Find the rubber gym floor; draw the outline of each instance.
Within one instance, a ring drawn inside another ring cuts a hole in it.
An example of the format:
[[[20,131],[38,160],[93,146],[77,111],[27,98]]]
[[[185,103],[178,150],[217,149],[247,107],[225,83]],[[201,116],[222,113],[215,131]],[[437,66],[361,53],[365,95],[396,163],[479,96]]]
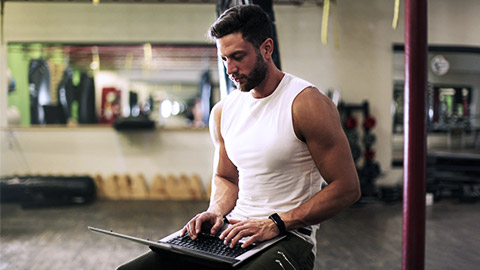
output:
[[[1,204],[0,261],[0,269],[35,269],[39,270],[68,269],[114,269],[118,265],[147,251],[147,247],[127,241],[92,233],[87,230],[87,226],[94,226],[152,239],[159,238],[179,228],[194,215],[207,207],[207,202],[182,201],[97,201],[87,205],[81,205],[34,209],[23,209],[17,204]],[[323,223],[317,236],[318,247],[315,269],[401,269],[402,251],[402,202],[388,204],[376,203],[357,204],[344,211],[332,219]],[[480,203],[460,203],[454,200],[443,200],[426,207],[426,234],[425,269],[433,270],[450,269],[478,269],[480,262]]]

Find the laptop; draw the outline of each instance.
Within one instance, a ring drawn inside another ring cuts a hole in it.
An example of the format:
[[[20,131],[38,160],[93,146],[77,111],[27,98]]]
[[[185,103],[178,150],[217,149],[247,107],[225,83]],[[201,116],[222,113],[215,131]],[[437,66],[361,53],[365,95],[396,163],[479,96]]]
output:
[[[182,238],[180,230],[165,237],[158,241],[140,238],[94,227],[89,226],[88,229],[94,232],[128,240],[144,245],[149,246],[152,251],[156,252],[160,251],[165,252],[170,252],[190,257],[200,262],[209,262],[220,265],[226,265],[234,267],[242,263],[285,237],[285,235],[281,235],[269,240],[262,242],[253,244],[246,248],[240,248],[241,243],[245,242],[248,238],[241,239],[233,249],[223,244],[223,240],[219,239],[217,235],[212,235],[204,233],[200,234],[196,240],[191,240],[187,233]]]

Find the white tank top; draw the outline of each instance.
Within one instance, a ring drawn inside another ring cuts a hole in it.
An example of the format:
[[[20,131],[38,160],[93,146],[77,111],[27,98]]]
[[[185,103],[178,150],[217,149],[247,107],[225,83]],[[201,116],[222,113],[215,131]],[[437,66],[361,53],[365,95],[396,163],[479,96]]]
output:
[[[304,89],[312,84],[292,75],[286,73],[273,93],[265,98],[254,98],[250,92],[233,91],[224,101],[221,119],[221,133],[225,143],[227,155],[239,171],[239,192],[236,206],[230,214],[233,219],[265,218],[274,213],[286,212],[300,205],[305,202],[321,190],[322,178],[305,143],[298,139],[293,128],[292,108],[293,100]],[[293,232],[314,245],[314,252],[316,247],[315,233],[319,226],[309,226],[312,231],[310,238],[295,231]]]

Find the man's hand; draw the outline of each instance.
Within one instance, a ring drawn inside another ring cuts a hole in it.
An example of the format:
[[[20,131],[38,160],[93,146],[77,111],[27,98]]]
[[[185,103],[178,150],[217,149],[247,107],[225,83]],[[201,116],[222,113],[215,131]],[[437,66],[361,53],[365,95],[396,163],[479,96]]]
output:
[[[237,242],[242,238],[250,236],[250,238],[242,244],[242,248],[245,248],[252,244],[256,242],[260,242],[271,239],[277,236],[280,232],[278,228],[271,219],[249,219],[244,221],[234,220],[229,220],[232,225],[228,228],[220,235],[220,239],[224,239],[226,244],[230,243],[230,247],[234,247]]]
[[[182,231],[182,237],[187,232],[192,240],[195,240],[200,232],[203,230],[210,230],[210,234],[216,234],[223,225],[224,225],[223,216],[208,212],[205,212],[198,214],[188,222],[185,226]]]

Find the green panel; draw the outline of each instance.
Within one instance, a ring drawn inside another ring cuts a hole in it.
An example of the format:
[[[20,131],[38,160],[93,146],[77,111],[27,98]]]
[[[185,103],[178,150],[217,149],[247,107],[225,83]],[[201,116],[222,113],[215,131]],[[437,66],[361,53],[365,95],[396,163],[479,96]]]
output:
[[[47,59],[52,63],[60,65],[65,61],[63,50],[59,47],[48,50],[46,47],[39,43],[35,43],[31,44],[9,44],[8,47],[7,64],[12,76],[15,80],[16,86],[16,90],[8,95],[8,105],[17,107],[20,113],[22,126],[26,126],[30,125],[30,103],[28,78],[29,64],[31,59],[41,59],[39,58]],[[50,85],[56,89],[57,85]]]
[[[17,107],[20,113],[21,119],[21,125],[30,125],[29,91],[28,82],[28,68],[30,59],[29,55],[25,51],[24,45],[17,45],[8,45],[7,65],[11,72],[12,78],[14,78],[16,83],[16,90],[8,95],[8,105]]]

